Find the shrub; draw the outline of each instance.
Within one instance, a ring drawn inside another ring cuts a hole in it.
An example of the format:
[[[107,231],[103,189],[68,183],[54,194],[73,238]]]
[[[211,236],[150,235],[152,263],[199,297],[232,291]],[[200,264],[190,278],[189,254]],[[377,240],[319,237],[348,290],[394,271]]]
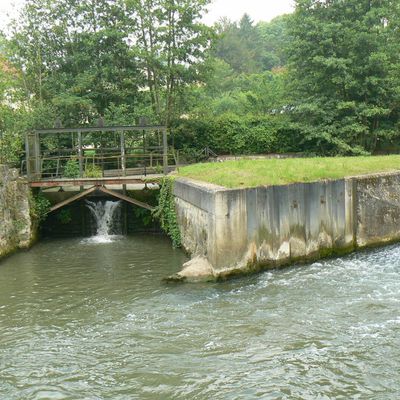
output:
[[[101,178],[102,176],[102,169],[98,166],[94,164],[90,164],[86,166],[84,176],[86,178]]]
[[[32,217],[36,219],[40,222],[44,221],[46,218],[48,213],[49,213],[51,205],[50,201],[44,197],[41,193],[37,193],[39,194],[32,196],[31,207],[31,213]]]
[[[71,178],[78,178],[80,174],[79,162],[78,161],[76,158],[72,158],[67,161],[67,162],[64,169],[64,177]]]

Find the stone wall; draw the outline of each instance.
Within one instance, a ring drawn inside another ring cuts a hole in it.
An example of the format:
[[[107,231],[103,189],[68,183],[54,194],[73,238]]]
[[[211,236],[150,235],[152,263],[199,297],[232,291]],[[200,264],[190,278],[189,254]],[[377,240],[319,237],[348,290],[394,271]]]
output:
[[[28,248],[32,243],[35,236],[35,230],[30,215],[30,205],[29,201],[30,195],[30,188],[19,178],[17,170],[0,165],[0,259],[12,252],[18,249]]]
[[[400,173],[392,173],[348,178],[339,180],[233,190],[183,179],[178,179],[175,184],[175,190],[177,214],[181,230],[184,248],[192,255],[192,259],[178,276],[203,278],[208,276],[221,277],[302,261],[313,260],[332,255],[345,253],[362,247],[400,240]]]

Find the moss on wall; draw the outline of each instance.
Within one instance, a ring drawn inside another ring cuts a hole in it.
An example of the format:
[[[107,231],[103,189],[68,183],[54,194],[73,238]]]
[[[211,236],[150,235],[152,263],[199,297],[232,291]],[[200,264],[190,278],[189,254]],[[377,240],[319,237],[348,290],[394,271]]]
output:
[[[18,171],[14,169],[10,169],[6,166],[0,164],[0,258],[4,257],[19,249],[29,248],[36,239],[36,227],[37,225],[32,217],[32,198],[29,186],[18,175]]]

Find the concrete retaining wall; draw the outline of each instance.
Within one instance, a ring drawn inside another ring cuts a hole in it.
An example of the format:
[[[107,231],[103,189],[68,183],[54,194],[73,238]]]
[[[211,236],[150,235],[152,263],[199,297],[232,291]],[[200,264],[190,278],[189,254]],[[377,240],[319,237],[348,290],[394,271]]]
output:
[[[348,178],[339,180],[233,190],[183,179],[178,179],[175,184],[176,206],[184,247],[192,256],[192,260],[179,275],[190,278],[192,274],[199,278],[211,275],[215,278],[303,261],[313,260],[327,256],[349,252],[357,248],[400,240],[400,173],[392,173]]]
[[[14,251],[21,248],[28,248],[32,243],[35,236],[35,228],[30,216],[30,188],[19,178],[17,170],[8,168],[0,164],[0,259],[5,256]]]

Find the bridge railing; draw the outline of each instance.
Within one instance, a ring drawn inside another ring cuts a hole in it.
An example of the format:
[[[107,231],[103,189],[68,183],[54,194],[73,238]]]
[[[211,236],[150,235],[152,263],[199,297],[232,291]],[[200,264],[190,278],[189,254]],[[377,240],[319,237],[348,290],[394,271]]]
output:
[[[39,175],[35,179],[87,178],[117,177],[137,175],[162,174],[164,170],[165,155],[161,153],[151,152],[146,154],[106,155],[92,155],[82,156],[79,160],[79,156],[44,156],[39,159]],[[172,170],[178,166],[179,160],[176,153],[167,153],[168,170]],[[26,175],[26,161],[24,160],[21,165],[21,172]]]
[[[170,154],[168,146],[168,135],[166,126],[150,125],[144,125],[143,120],[140,125],[124,126],[104,126],[102,122],[98,127],[54,128],[35,130],[27,134],[25,143],[26,161],[23,166],[27,171],[28,180],[32,182],[48,178],[73,177],[82,178],[86,177],[113,176],[124,176],[130,174],[139,174],[156,173],[160,168],[160,161],[162,160],[161,168],[163,174],[167,174],[169,170],[169,164],[174,161],[174,157]]]

